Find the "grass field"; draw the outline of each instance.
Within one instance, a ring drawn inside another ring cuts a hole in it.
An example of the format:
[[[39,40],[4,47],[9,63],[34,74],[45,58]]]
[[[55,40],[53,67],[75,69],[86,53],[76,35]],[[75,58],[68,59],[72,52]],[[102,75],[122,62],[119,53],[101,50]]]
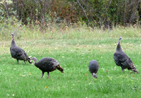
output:
[[[47,79],[47,73],[45,73],[44,77],[40,80],[41,75],[41,71],[32,64],[27,63],[25,64],[21,60],[18,65],[16,60],[11,58],[10,51],[11,37],[10,33],[12,30],[8,32],[6,36],[1,37],[0,46],[0,87],[1,89],[0,94],[1,98],[12,98],[10,97],[19,98],[48,98],[46,97],[53,98],[140,98],[141,94],[141,74],[132,73],[126,69],[124,73],[122,73],[121,68],[115,65],[113,57],[113,53],[115,52],[118,39],[121,35],[123,38],[121,41],[121,46],[123,50],[131,59],[134,63],[138,71],[141,73],[141,69],[140,64],[141,60],[141,38],[140,40],[141,33],[139,29],[133,28],[123,28],[121,29],[116,29],[109,31],[96,30],[95,32],[83,29],[76,30],[76,31],[72,29],[63,34],[63,31],[58,31],[62,33],[57,34],[57,31],[51,33],[43,34],[38,33],[38,31],[34,32],[32,30],[30,35],[22,33],[21,32],[20,39],[18,39],[17,35],[15,36],[15,40],[17,45],[25,50],[29,56],[33,57],[37,57],[37,61],[44,57],[50,57],[54,58],[59,61],[62,68],[64,68],[64,74],[57,70],[50,73],[50,79]],[[94,59],[99,62],[99,70],[97,74],[98,78],[94,79],[88,70],[88,66],[89,62]],[[42,38],[36,36],[42,36]]]

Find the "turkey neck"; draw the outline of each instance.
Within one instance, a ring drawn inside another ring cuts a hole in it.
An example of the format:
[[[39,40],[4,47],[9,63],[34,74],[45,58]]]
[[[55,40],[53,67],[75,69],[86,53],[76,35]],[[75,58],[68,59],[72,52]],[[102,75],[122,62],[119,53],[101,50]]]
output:
[[[11,46],[14,47],[16,46],[16,44],[14,40],[14,38],[12,38]]]
[[[122,50],[120,44],[120,39],[118,42],[117,49],[115,49],[119,51]]]
[[[34,61],[34,65],[39,68],[38,63],[37,65],[36,61]]]

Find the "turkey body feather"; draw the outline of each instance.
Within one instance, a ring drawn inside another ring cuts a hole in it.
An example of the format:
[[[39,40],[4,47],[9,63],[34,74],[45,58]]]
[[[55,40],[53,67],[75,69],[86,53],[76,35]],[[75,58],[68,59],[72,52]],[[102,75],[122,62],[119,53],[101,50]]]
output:
[[[93,77],[97,78],[96,72],[97,73],[99,69],[99,65],[97,61],[95,60],[93,60],[89,62],[89,71],[92,73]]]
[[[48,79],[49,77],[49,72],[51,72],[57,69],[63,73],[64,73],[63,70],[64,69],[60,66],[58,61],[52,58],[46,57],[43,58],[37,62],[35,61],[37,61],[36,57],[33,57],[32,60],[34,61],[34,65],[42,71],[42,74],[41,79],[43,76],[45,71],[46,72],[48,73]]]
[[[41,70],[45,72],[50,72],[56,70],[56,66],[59,65],[59,62],[52,58],[43,58],[40,60],[36,63],[35,62],[35,66],[39,68]]]
[[[135,67],[132,61],[122,50],[120,44],[121,37],[120,36],[119,40],[116,50],[116,52],[114,54],[114,60],[117,66],[120,66],[123,72],[124,72],[124,69],[128,68],[126,69],[131,70],[135,72],[139,73]]]
[[[31,63],[30,60],[30,59],[25,51],[16,45],[14,38],[14,34],[12,34],[12,38],[10,50],[11,56],[15,59],[17,59],[17,63],[19,63],[19,60],[22,60],[26,63],[25,61],[29,61],[27,62]]]

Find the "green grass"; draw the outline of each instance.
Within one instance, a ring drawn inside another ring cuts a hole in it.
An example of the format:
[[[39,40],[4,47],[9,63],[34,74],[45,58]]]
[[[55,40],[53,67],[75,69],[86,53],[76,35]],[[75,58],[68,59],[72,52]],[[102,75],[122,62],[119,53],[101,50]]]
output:
[[[50,79],[47,79],[47,73],[45,73],[44,77],[40,80],[41,75],[41,71],[32,64],[27,63],[25,64],[21,61],[17,64],[16,60],[11,58],[9,47],[11,42],[11,36],[1,37],[0,48],[1,52],[0,53],[1,57],[0,58],[0,85],[1,89],[0,94],[2,98],[7,98],[11,97],[20,98],[48,98],[46,97],[55,98],[115,98],[140,98],[141,94],[141,87],[140,80],[141,82],[140,74],[130,73],[131,71],[126,70],[122,74],[121,68],[115,65],[113,57],[113,54],[115,51],[119,36],[122,36],[121,45],[123,50],[131,59],[134,63],[138,71],[141,72],[140,62],[141,54],[141,48],[140,29],[132,28],[125,28],[119,29],[115,28],[114,30],[108,31],[104,31],[100,30],[92,31],[86,30],[82,28],[82,30],[77,28],[78,29],[68,29],[68,31],[63,31],[65,32],[58,35],[57,30],[53,32],[53,36],[47,34],[50,33],[39,33],[37,29],[35,32],[29,31],[29,36],[22,33],[27,29],[21,30],[21,33],[16,33],[21,35],[19,40],[16,34],[15,40],[17,45],[22,48],[27,52],[29,56],[37,57],[37,61],[44,57],[50,57],[54,58],[59,61],[62,68],[64,68],[64,74],[63,74],[57,70],[50,73]],[[100,68],[97,74],[98,78],[94,79],[88,70],[88,66],[89,62],[94,59],[97,60],[99,63]],[[10,34],[11,30],[10,32],[6,34]],[[35,36],[31,36],[35,34]],[[127,34],[126,36],[125,31]]]

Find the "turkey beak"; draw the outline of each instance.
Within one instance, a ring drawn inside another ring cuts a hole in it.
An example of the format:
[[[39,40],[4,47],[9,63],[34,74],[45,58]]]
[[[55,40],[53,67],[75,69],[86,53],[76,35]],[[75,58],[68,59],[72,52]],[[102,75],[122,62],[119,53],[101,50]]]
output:
[[[97,80],[97,77],[93,77],[96,78]]]
[[[61,72],[64,73],[64,71]]]

